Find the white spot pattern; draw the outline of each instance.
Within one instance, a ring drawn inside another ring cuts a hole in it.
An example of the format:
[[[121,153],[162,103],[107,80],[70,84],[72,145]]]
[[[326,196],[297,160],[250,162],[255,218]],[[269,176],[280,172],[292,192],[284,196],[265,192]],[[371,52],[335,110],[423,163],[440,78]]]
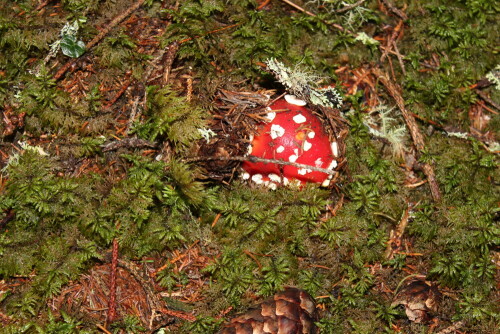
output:
[[[338,147],[337,142],[332,142],[331,144],[331,148],[333,153],[335,157],[338,157]]]
[[[305,140],[303,144],[303,147],[304,151],[308,151],[312,146],[312,144],[306,140]]]
[[[281,153],[285,150],[284,146],[279,146],[276,150],[277,153]]]
[[[332,170],[337,167],[337,162],[336,160],[332,160],[332,161],[328,167],[329,170]]]
[[[313,139],[315,137],[315,133],[316,132],[312,131],[308,133],[308,137],[311,139]]]
[[[297,169],[299,170],[297,171],[299,175],[307,175],[305,174],[309,173],[313,171],[309,169],[299,168],[301,169]]]
[[[303,100],[299,99],[295,96],[294,95],[290,95],[286,94],[284,98],[290,104],[296,105],[299,106],[305,106],[306,104],[307,103]]]
[[[274,112],[269,112],[266,117],[268,120],[268,122],[272,122],[276,116],[276,113]]]
[[[271,129],[270,134],[272,139],[275,139],[284,135],[285,131],[285,129],[279,125],[277,124],[273,124],[271,127]]]
[[[281,181],[281,177],[279,175],[272,173],[268,175],[268,176],[271,181],[280,183]]]
[[[300,124],[306,122],[306,117],[301,114],[298,114],[294,116],[293,119],[295,123]]]
[[[289,183],[289,182],[288,178],[284,177],[283,178],[283,183],[286,187]]]
[[[251,180],[257,184],[262,184],[263,182],[262,178],[263,178],[262,174],[254,174],[251,178]]]

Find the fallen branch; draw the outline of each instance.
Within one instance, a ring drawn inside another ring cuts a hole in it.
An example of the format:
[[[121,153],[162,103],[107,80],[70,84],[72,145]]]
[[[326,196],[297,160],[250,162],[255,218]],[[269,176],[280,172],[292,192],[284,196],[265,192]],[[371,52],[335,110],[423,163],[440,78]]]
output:
[[[382,61],[387,57],[389,52],[391,51],[392,47],[396,45],[395,40],[399,39],[399,35],[402,29],[403,25],[403,21],[401,19],[398,24],[397,24],[387,42],[386,48],[384,50],[380,59],[380,61]],[[395,50],[395,52],[397,56],[397,52]]]
[[[308,169],[314,171],[320,172],[331,175],[337,175],[339,171],[334,171],[329,169],[321,168],[304,164],[289,162],[281,160],[275,159],[269,159],[261,158],[254,156],[250,155],[248,156],[218,157],[195,157],[183,159],[183,161],[188,163],[192,162],[207,161],[239,161],[244,162],[246,161],[254,163],[259,163],[285,165],[292,166],[298,168]]]
[[[175,42],[172,42],[168,47],[166,51],[164,69],[163,80],[162,85],[165,86],[168,84],[169,78],[173,63],[175,59],[177,52],[179,48],[179,43]]]
[[[116,302],[117,282],[116,278],[117,274],[118,254],[119,247],[117,238],[116,237],[113,239],[112,250],[112,258],[110,276],[110,288],[108,308],[106,323],[107,325],[112,324],[116,316]]]
[[[382,0],[382,2],[386,5],[388,9],[403,20],[408,20],[408,16],[401,10],[395,7],[390,1],[386,0]]]
[[[298,5],[289,0],[280,0],[287,4],[304,13],[310,16],[318,18],[317,17],[317,15],[311,12],[306,10]],[[343,32],[349,33],[350,35],[355,36],[356,36],[356,34],[349,30],[343,27],[338,24],[332,23],[325,20],[320,19],[323,23],[327,25],[335,28]]]
[[[132,148],[145,148],[143,147],[151,148],[155,148],[157,144],[138,138],[124,138],[124,139],[116,141],[114,141],[102,146],[103,150],[103,152],[106,152],[116,150],[123,147]]]
[[[131,72],[126,73],[126,77],[125,81],[122,85],[118,92],[115,95],[104,107],[104,109],[108,109],[112,107],[125,92],[128,88],[132,82],[131,78],[130,80]]]
[[[186,321],[192,322],[196,321],[196,316],[193,315],[182,311],[178,311],[162,308],[160,309],[157,310],[157,311],[169,316],[182,319]]]
[[[496,109],[500,111],[500,105],[496,103],[483,92],[478,89],[475,89],[476,94],[481,98],[487,103],[489,104]],[[494,111],[493,113],[495,113]]]
[[[360,0],[355,3],[348,5],[335,11],[337,13],[341,13],[346,12],[354,8],[359,6],[365,2],[367,0]]]
[[[104,29],[89,42],[87,43],[85,47],[87,51],[98,43],[116,26],[120,23],[133,12],[139,8],[146,0],[138,0],[126,10],[122,13],[114,18]],[[53,77],[54,80],[59,80],[72,65],[76,63],[77,59],[72,59],[59,69]]]
[[[419,129],[416,121],[411,112],[406,109],[405,104],[400,92],[400,87],[389,80],[387,75],[383,71],[378,68],[374,68],[372,72],[381,82],[386,88],[389,93],[393,98],[401,111],[407,125],[416,148],[421,153],[425,148],[424,139]],[[442,198],[434,171],[431,165],[427,163],[423,163],[422,168],[428,180],[432,196],[434,201],[438,201]]]
[[[112,334],[111,332],[106,329],[103,325],[97,324],[96,327],[106,334]]]
[[[39,11],[43,9],[43,8],[47,6],[50,1],[51,0],[46,0],[42,2],[35,8],[35,11]]]

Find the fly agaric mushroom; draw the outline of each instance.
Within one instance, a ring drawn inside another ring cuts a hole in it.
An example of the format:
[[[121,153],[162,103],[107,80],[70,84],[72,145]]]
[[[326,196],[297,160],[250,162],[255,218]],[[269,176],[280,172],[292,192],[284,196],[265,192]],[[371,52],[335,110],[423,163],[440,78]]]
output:
[[[269,106],[269,112],[267,116],[268,122],[262,125],[257,135],[253,137],[248,154],[258,158],[280,160],[291,163],[300,164],[323,169],[333,170],[337,165],[338,147],[336,142],[331,142],[320,120],[305,106],[306,102],[298,99],[292,95],[285,95],[285,99],[280,99]],[[306,168],[299,168],[290,164],[281,165],[274,163],[270,163],[250,161],[245,161],[242,166],[245,171],[242,179],[249,179],[258,184],[264,184],[274,190],[280,184],[286,185],[291,184],[302,185],[307,182],[319,183],[325,186],[329,186],[332,175],[319,171]]]

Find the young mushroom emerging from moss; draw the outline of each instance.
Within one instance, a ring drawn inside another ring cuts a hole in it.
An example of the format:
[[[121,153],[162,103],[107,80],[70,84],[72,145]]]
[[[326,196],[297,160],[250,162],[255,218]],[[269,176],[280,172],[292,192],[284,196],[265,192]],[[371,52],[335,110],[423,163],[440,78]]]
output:
[[[320,120],[306,106],[306,102],[291,95],[285,95],[284,99],[278,100],[269,106],[268,121],[259,128],[258,134],[253,137],[248,153],[258,158],[280,160],[288,164],[282,164],[246,161],[242,166],[245,171],[242,179],[249,179],[258,184],[264,184],[274,190],[279,185],[287,185],[292,184],[300,186],[308,182],[318,183],[324,186],[329,186],[332,175],[312,169],[318,168],[333,170],[337,165],[338,147],[335,141],[331,142]],[[292,164],[306,165],[314,168],[297,167]]]

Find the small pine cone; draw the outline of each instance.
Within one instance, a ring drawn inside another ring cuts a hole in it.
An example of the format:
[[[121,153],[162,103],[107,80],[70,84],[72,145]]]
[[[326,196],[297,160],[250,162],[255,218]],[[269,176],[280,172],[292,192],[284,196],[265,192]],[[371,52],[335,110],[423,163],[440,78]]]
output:
[[[285,291],[276,294],[271,298],[264,301],[256,307],[241,315],[234,318],[227,324],[225,324],[219,334],[314,334],[317,330],[313,322],[317,320],[317,314],[314,300],[308,293],[302,290],[294,288],[286,288]]]

